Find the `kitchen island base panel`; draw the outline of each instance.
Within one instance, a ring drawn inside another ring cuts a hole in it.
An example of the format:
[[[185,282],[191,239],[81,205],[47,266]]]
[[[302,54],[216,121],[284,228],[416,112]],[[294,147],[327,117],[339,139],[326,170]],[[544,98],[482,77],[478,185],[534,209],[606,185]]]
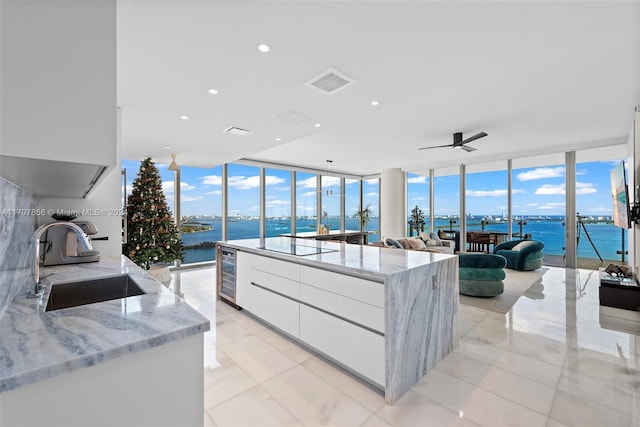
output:
[[[458,345],[457,317],[459,298],[458,259],[454,257],[390,276],[387,285],[387,301],[388,305],[385,315],[385,328],[387,340],[386,355],[386,386],[385,400],[389,403],[393,403],[415,384],[423,376]]]
[[[0,426],[79,426],[98,425],[121,426],[143,425],[164,426],[202,426],[204,422],[204,391],[203,380],[204,352],[203,335],[199,334],[173,342],[51,378],[0,394]]]

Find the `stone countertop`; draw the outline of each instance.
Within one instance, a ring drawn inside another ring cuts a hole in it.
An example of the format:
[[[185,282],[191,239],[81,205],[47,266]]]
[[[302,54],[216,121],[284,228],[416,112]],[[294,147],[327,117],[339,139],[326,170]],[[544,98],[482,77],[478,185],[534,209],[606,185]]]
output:
[[[26,283],[0,319],[0,392],[4,392],[51,377],[72,371],[208,331],[210,327],[210,321],[124,256],[104,257],[97,263],[92,263],[45,267],[39,271],[46,287],[42,298],[27,298],[33,284]],[[127,273],[147,294],[47,312],[44,312],[50,290],[56,283],[113,276]]]
[[[243,251],[273,258],[350,275],[380,282],[384,282],[389,276],[454,257],[455,255],[396,249],[373,246],[350,244],[340,242],[309,240],[304,240],[288,237],[272,237],[264,239],[249,239],[221,241],[218,244]],[[289,253],[293,249],[300,253],[312,252],[317,249],[321,249],[323,253],[304,255],[293,255]]]

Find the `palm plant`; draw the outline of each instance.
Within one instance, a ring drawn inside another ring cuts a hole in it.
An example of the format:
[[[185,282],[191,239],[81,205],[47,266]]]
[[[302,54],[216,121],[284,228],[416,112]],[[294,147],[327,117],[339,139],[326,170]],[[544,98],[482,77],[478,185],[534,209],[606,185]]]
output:
[[[366,230],[366,228],[371,218],[372,212],[371,208],[371,204],[369,203],[365,208],[361,208],[356,214],[357,218],[359,219],[360,225],[361,230]]]

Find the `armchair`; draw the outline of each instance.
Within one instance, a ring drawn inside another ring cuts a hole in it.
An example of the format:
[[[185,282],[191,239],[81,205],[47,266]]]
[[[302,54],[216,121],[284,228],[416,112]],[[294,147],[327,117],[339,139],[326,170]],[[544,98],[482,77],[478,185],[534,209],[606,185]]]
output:
[[[526,271],[534,270],[542,267],[544,252],[543,254],[544,243],[537,240],[514,240],[501,243],[495,246],[493,253],[504,256],[507,261],[507,268],[515,270]]]

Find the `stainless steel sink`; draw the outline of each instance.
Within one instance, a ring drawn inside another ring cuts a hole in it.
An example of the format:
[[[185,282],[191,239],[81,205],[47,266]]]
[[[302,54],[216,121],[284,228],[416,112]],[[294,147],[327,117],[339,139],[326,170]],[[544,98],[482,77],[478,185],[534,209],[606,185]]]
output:
[[[146,294],[128,274],[123,275],[61,283],[57,283],[52,286],[45,311],[49,311],[78,306],[133,296]]]

